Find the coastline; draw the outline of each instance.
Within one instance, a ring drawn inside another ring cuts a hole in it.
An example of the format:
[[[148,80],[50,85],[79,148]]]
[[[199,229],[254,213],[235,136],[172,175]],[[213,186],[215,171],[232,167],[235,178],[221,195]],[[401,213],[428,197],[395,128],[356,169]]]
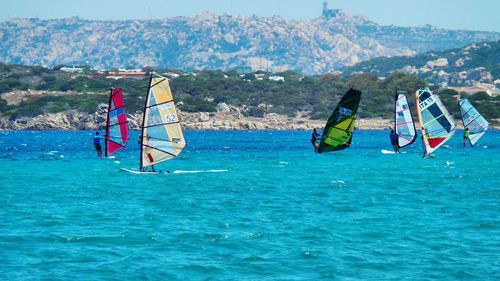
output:
[[[306,112],[299,113],[297,116],[292,117],[280,115],[274,113],[266,114],[262,117],[255,117],[243,116],[239,110],[231,108],[231,110],[215,112],[198,112],[194,113],[186,112],[179,112],[179,117],[181,121],[183,128],[187,130],[311,130],[314,128],[322,129],[327,120],[312,120],[308,118]],[[73,111],[69,111],[58,113],[50,113],[32,117],[22,117],[12,120],[6,117],[0,117],[0,130],[103,130],[105,126],[106,118],[105,119],[106,107],[100,107],[96,113],[92,114]],[[393,120],[378,118],[360,118],[356,120],[356,129],[361,130],[385,130],[394,125]],[[132,114],[128,114],[129,125],[131,130],[139,130],[142,120],[142,112],[136,112]],[[463,129],[461,122],[457,120],[457,128]],[[490,129],[498,129],[498,127],[492,124]],[[415,126],[419,127],[418,122]]]

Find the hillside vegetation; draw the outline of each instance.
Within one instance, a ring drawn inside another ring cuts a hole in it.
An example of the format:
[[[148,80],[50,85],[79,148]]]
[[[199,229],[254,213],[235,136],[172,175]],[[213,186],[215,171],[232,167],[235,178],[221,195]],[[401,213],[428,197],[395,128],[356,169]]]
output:
[[[392,119],[393,102],[394,94],[400,89],[411,95],[417,89],[428,85],[413,74],[394,73],[381,80],[375,74],[359,74],[346,77],[330,74],[318,76],[306,76],[293,72],[276,73],[284,78],[285,82],[269,81],[269,73],[247,74],[241,75],[236,72],[206,71],[191,73],[175,71],[181,75],[170,83],[176,100],[181,110],[191,112],[216,112],[218,103],[224,103],[240,108],[244,115],[260,117],[267,113],[276,113],[291,116],[305,114],[312,119],[326,119],[343,94],[351,87],[362,90],[363,94],[359,112],[360,118],[377,117]],[[4,99],[0,99],[0,114],[13,119],[23,116],[33,116],[45,113],[53,113],[71,110],[91,113],[96,111],[99,104],[107,103],[107,96],[111,87],[123,88],[128,112],[142,110],[148,82],[147,76],[141,79],[124,78],[116,80],[98,76],[89,67],[81,74],[71,74],[58,70],[45,68],[38,66],[24,66],[0,64],[0,97],[7,94],[16,95],[18,90],[40,91],[44,93],[25,97],[15,105],[9,105]],[[469,97],[488,120],[500,118],[499,97],[491,97],[484,93],[478,93]],[[458,117],[457,97],[459,93],[452,90],[442,90],[440,95],[447,108]],[[157,69],[158,74],[168,70]]]

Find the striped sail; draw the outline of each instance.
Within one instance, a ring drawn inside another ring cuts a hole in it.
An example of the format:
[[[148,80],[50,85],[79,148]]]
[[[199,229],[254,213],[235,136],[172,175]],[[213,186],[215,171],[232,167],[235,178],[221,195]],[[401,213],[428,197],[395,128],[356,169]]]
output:
[[[321,153],[344,149],[350,146],[352,141],[352,138],[357,112],[361,97],[361,92],[353,89],[350,89],[343,97],[329,118],[323,132],[318,150],[318,153]]]
[[[469,139],[473,146],[485,133],[488,129],[489,124],[487,120],[476,110],[469,100],[465,99],[459,101],[459,105],[461,114],[461,118],[463,123],[464,128],[468,128],[470,130]]]
[[[405,94],[396,94],[395,101],[395,131],[398,136],[398,144],[400,148],[402,148],[411,144],[416,140],[416,130],[410,109],[408,103],[407,99]]]
[[[105,155],[106,157],[116,152],[125,147],[128,141],[129,137],[129,131],[127,118],[125,110],[123,93],[120,88],[113,88],[111,91],[108,106],[107,119],[106,124],[105,147]]]
[[[169,81],[165,78],[152,72],[145,106],[141,138],[141,158],[140,169],[177,157],[181,152],[185,146],[185,141],[170,88]]]
[[[440,99],[427,88],[418,90],[415,92],[417,107],[417,111],[421,128],[423,141],[425,148],[425,155],[427,156],[445,143],[449,139],[453,136],[456,128],[456,125],[452,117],[445,108]]]

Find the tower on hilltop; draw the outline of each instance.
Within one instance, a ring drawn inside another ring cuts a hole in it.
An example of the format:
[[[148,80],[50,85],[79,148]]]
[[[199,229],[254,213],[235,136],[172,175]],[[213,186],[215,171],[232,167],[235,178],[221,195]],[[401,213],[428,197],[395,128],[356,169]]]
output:
[[[328,4],[327,1],[323,1],[322,17],[327,18],[335,18],[342,14],[342,11],[339,9],[332,9],[328,8]]]

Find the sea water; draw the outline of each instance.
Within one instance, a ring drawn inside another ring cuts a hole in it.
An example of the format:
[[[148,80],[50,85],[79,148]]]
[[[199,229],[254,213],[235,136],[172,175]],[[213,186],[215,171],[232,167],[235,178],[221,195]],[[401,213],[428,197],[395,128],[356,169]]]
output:
[[[139,175],[122,172],[120,168],[138,169],[138,132],[133,132],[128,147],[109,159],[97,159],[92,143],[94,131],[60,132],[0,131],[0,280],[366,280],[500,280],[500,132],[490,130],[474,148],[462,148],[461,130],[442,148],[437,150],[434,158],[423,160],[420,140],[400,154],[382,154],[381,149],[391,149],[387,131],[355,131],[352,148],[315,156],[310,141],[310,131],[186,131],[187,147],[178,158],[159,165],[155,169],[168,170],[171,174]]]

